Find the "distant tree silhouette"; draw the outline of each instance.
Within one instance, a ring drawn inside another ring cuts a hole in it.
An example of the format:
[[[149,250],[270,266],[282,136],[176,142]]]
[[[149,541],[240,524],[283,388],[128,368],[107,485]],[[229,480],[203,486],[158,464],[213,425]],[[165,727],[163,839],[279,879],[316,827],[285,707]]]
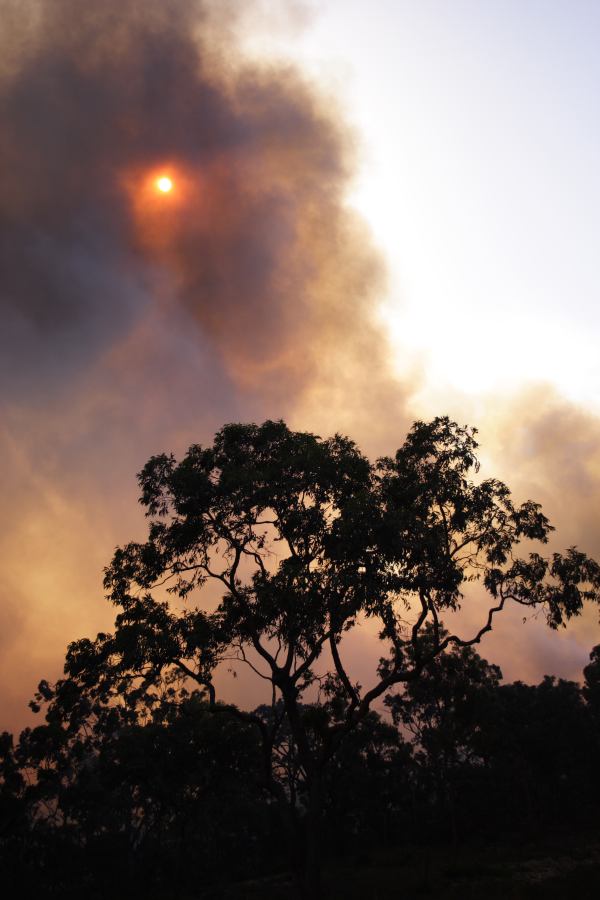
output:
[[[587,702],[600,729],[600,645],[596,645],[592,650],[590,656],[590,662],[584,669],[584,686],[583,691],[584,697]]]
[[[539,685],[500,684],[501,671],[481,658],[472,647],[450,647],[423,670],[419,679],[404,686],[402,691],[385,698],[396,723],[414,736],[415,781],[419,792],[419,824],[432,836],[449,829],[455,842],[460,835],[487,834],[491,836],[504,829],[520,829],[535,835],[544,827],[557,827],[567,821],[572,826],[594,823],[599,783],[597,766],[600,755],[592,705],[584,700],[589,687],[547,675]]]
[[[85,887],[94,896],[113,892],[118,884],[128,896],[175,896],[179,888],[197,889],[200,871],[202,884],[261,871],[267,861],[264,852],[267,846],[271,857],[279,842],[270,837],[270,810],[260,779],[260,746],[255,728],[229,715],[214,716],[198,693],[168,692],[145,707],[138,705],[136,722],[131,720],[131,711],[115,706],[84,712],[84,704],[74,703],[74,683],[66,678],[53,689],[45,684],[46,724],[24,731],[16,748],[3,744],[5,768],[18,773],[19,782],[5,778],[0,795],[0,810],[11,814],[4,834],[31,858],[24,868],[40,875],[47,896],[78,897]],[[3,862],[10,863],[9,853],[2,853]]]
[[[141,705],[151,709],[163,691],[193,685],[204,694],[209,712],[254,727],[260,740],[262,785],[279,803],[291,843],[298,843],[298,826],[305,840],[305,890],[310,897],[319,896],[321,848],[328,790],[334,786],[336,760],[367,751],[359,742],[380,727],[371,716],[371,704],[396,685],[416,686],[434,672],[437,659],[442,673],[455,647],[465,665],[478,668],[468,649],[479,642],[508,602],[543,609],[553,629],[581,611],[585,599],[599,600],[600,570],[596,563],[575,549],[546,558],[533,551],[520,559],[514,551],[521,540],[545,544],[551,526],[536,503],[513,504],[508,487],[493,478],[476,483],[469,476],[477,471],[475,431],[439,417],[430,423],[416,422],[396,456],[370,463],[348,437],[326,438],[289,430],[283,422],[224,426],[210,448],[193,445],[180,463],[167,454],[153,457],[140,472],[141,501],[150,519],[148,541],[119,548],[106,572],[105,586],[118,611],[114,632],[70,645],[62,690],[72,691],[76,701],[104,721],[116,715],[134,722]],[[216,668],[233,660],[268,685],[273,699],[270,708],[249,713],[218,703],[213,680]],[[378,623],[383,655],[373,683],[365,689],[354,681],[346,663],[345,636],[368,618]],[[465,602],[467,584],[490,599],[479,627],[465,637],[444,629],[443,616]],[[214,591],[200,606],[194,597],[213,582],[222,598],[209,607]],[[281,748],[286,740],[292,781],[281,778]],[[319,683],[326,690],[327,702],[314,706],[306,702]]]
[[[594,821],[597,814],[597,774],[598,755],[594,744],[592,722],[579,684],[547,675],[539,685],[527,685],[520,682],[499,686],[493,717],[488,723],[486,730],[488,761],[493,781],[490,797],[508,823],[521,824],[533,834],[543,825],[557,825],[563,822]]]
[[[322,786],[323,814],[322,841],[330,850],[343,856],[361,854],[369,843],[388,843],[399,834],[399,825],[411,824],[407,807],[410,796],[409,780],[412,751],[395,726],[372,709],[346,737],[325,773]],[[285,788],[290,804],[300,848],[304,845],[306,835],[302,834],[302,817],[310,801],[307,781],[292,733],[285,717],[282,701],[278,701],[275,707],[261,706],[255,712],[266,721],[270,721],[274,712],[282,718],[273,749],[273,768],[276,778]],[[345,714],[345,701],[333,682],[322,684],[318,702],[301,704],[300,711],[311,747],[316,752],[323,740],[323,734]]]
[[[457,805],[463,781],[472,777],[473,768],[482,765],[488,751],[485,737],[496,720],[497,690],[502,674],[498,667],[490,664],[477,653],[472,646],[449,645],[445,651],[439,654],[423,669],[419,678],[408,682],[401,693],[390,693],[385,701],[396,724],[404,728],[413,736],[416,753],[415,758],[420,770],[418,776],[421,790],[427,792],[422,806],[427,807],[427,796],[449,826],[454,841],[458,839]],[[429,633],[431,640],[436,638],[429,627],[424,633],[423,638]]]
[[[27,857],[32,850],[28,841],[29,825],[28,807],[25,798],[26,782],[12,735],[4,731],[0,736],[0,878],[4,884],[21,884],[23,872],[27,870],[30,861]]]

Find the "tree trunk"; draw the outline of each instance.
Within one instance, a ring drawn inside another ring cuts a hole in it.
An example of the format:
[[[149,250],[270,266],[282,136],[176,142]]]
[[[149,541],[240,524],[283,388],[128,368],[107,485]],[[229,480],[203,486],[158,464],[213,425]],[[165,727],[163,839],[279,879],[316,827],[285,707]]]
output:
[[[320,774],[314,773],[310,780],[309,789],[309,801],[306,819],[306,855],[304,889],[307,900],[318,900],[322,895],[322,867],[321,863],[322,817],[322,800]]]

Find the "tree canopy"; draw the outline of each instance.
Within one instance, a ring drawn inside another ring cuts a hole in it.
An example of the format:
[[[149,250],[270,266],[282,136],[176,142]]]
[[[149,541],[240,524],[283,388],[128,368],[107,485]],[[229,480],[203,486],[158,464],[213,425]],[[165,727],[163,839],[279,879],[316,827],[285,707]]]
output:
[[[493,478],[475,482],[468,477],[478,471],[474,431],[439,417],[430,423],[416,423],[395,456],[370,463],[349,439],[338,436],[324,441],[311,434],[292,432],[281,422],[224,426],[209,449],[194,444],[180,463],[167,454],[153,457],[140,473],[141,500],[150,518],[148,541],[118,548],[104,580],[110,599],[120,608],[115,635],[71,646],[68,665],[71,674],[86,671],[91,652],[114,663],[109,671],[145,675],[147,684],[167,667],[211,690],[212,674],[219,661],[235,646],[241,660],[250,648],[265,666],[264,673],[285,698],[310,684],[314,664],[327,648],[331,655],[331,674],[340,681],[350,721],[363,714],[372,700],[393,684],[408,679],[447,646],[476,644],[508,601],[542,608],[554,629],[581,611],[584,599],[598,600],[600,567],[575,548],[547,558],[535,551],[516,558],[515,549],[523,539],[545,544],[552,528],[536,502],[514,504],[507,486]],[[339,646],[344,633],[356,626],[361,615],[379,620],[386,653],[377,683],[363,693],[353,684],[341,660]],[[441,632],[441,617],[461,604],[466,586],[477,580],[492,602],[479,630],[467,637]],[[212,611],[189,602],[190,596],[212,580],[222,585],[222,600]],[[151,593],[160,587],[188,603],[181,609]]]
[[[442,418],[415,423],[396,455],[370,462],[350,439],[337,435],[329,439],[291,430],[281,421],[225,425],[209,448],[194,444],[180,462],[167,453],[152,457],[139,474],[141,502],[150,521],[147,540],[119,547],[105,573],[105,588],[118,610],[114,632],[70,645],[65,669],[71,684],[106,711],[117,698],[133,711],[141,698],[147,704],[157,703],[165,684],[195,683],[216,713],[227,707],[217,702],[213,676],[219,664],[234,659],[271,687],[273,714],[236,713],[259,729],[263,748],[265,784],[285,803],[280,782],[273,776],[274,752],[282,729],[288,729],[306,782],[309,868],[316,869],[321,784],[328,765],[347,736],[365,719],[373,702],[396,685],[414,683],[448,648],[476,645],[508,602],[542,609],[553,629],[580,613],[585,600],[599,600],[600,567],[576,548],[546,556],[531,547],[545,545],[552,527],[536,502],[515,503],[507,486],[494,478],[478,479],[475,430]],[[366,689],[354,681],[344,658],[344,636],[367,618],[377,621],[383,655],[376,675]],[[460,636],[445,627],[444,614],[457,609],[474,586],[490,602],[474,633]],[[336,700],[310,721],[302,699],[316,683],[325,696]],[[221,598],[211,605],[201,598],[210,583],[217,584]],[[516,548],[524,540],[530,551],[519,557]]]

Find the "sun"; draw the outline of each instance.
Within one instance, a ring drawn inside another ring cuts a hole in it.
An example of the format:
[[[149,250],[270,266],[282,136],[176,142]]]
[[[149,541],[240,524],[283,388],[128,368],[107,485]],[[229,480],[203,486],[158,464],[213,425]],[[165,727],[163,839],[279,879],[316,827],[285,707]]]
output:
[[[163,193],[168,193],[172,190],[173,186],[173,182],[168,176],[162,176],[157,179],[155,183],[158,190]]]

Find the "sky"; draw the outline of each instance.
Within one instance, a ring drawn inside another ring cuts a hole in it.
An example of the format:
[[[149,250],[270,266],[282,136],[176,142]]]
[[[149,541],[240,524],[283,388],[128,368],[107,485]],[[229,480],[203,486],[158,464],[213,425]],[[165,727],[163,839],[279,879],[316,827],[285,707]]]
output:
[[[0,309],[0,445],[5,522],[0,539],[0,727],[18,727],[27,720],[26,705],[39,679],[59,676],[67,642],[111,626],[114,612],[102,597],[101,574],[115,546],[145,534],[134,475],[151,454],[165,450],[181,454],[192,441],[208,442],[224,422],[283,417],[294,428],[348,433],[371,455],[394,452],[414,418],[446,414],[479,427],[484,475],[504,478],[518,499],[538,499],[557,528],[556,547],[575,545],[600,558],[600,363],[595,347],[600,331],[598,236],[600,230],[598,5],[586,2],[379,0],[255,0],[109,0],[90,5],[71,0],[0,0]],[[550,633],[541,622],[510,613],[481,649],[510,678],[539,679],[545,672],[577,678],[600,634],[596,610],[590,610],[564,633]],[[375,640],[363,634],[351,648],[359,681],[378,654]],[[161,175],[174,181],[168,195],[154,189]],[[237,681],[230,698],[251,702]]]
[[[331,0],[319,5],[313,24],[287,48],[307,68],[333,83],[362,139],[364,159],[352,199],[367,218],[393,274],[393,286],[387,297],[387,323],[400,357],[418,356],[426,368],[432,403],[436,392],[452,388],[472,393],[495,388],[520,387],[527,381],[549,381],[572,401],[600,410],[599,367],[594,344],[600,325],[597,295],[600,180],[596,163],[600,137],[597,95],[600,67],[597,51],[600,11],[596,3],[523,0],[496,2],[378,0],[369,12],[361,0]]]

